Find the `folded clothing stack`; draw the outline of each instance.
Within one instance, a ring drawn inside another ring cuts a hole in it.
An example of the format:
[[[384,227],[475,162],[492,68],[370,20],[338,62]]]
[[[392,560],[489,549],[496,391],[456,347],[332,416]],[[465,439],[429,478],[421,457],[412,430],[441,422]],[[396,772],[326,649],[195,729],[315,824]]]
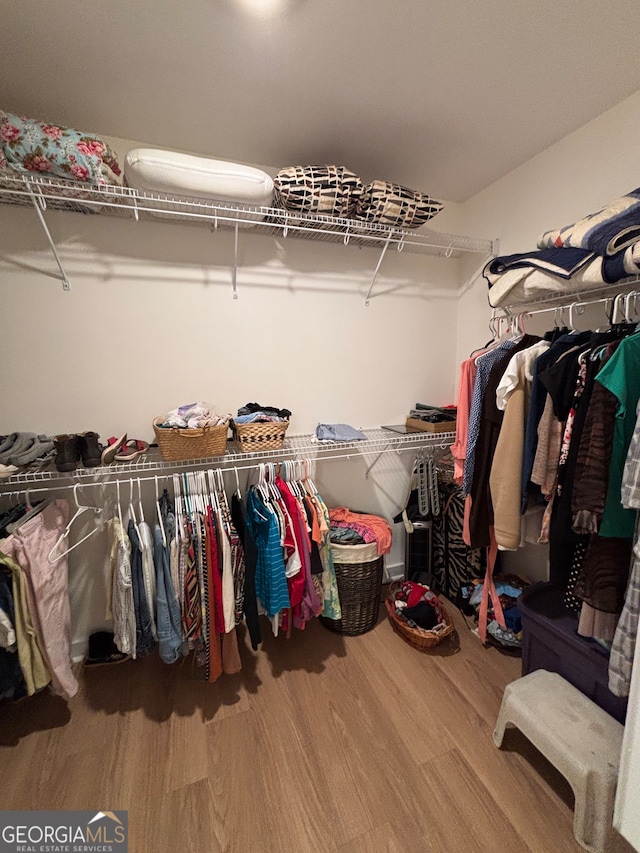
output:
[[[161,428],[201,429],[206,427],[227,425],[231,418],[231,414],[218,414],[211,405],[205,402],[197,402],[180,406],[167,414],[157,426]]]
[[[492,308],[526,302],[537,297],[561,295],[567,291],[588,292],[616,282],[640,272],[640,188],[637,188],[568,226],[545,232],[537,240],[537,250],[494,258],[485,265],[483,275],[489,285],[489,302]]]
[[[450,406],[445,408],[437,407],[425,404],[416,403],[415,407],[410,411],[409,418],[416,419],[429,423],[442,423],[456,421],[457,410],[455,406]]]
[[[55,455],[53,438],[45,435],[38,435],[32,432],[14,432],[4,436],[0,436],[0,477],[7,477],[17,472],[21,467],[32,466],[42,467],[52,460]]]
[[[238,409],[237,416],[233,418],[234,423],[239,424],[246,424],[258,422],[275,422],[288,421],[292,415],[291,411],[285,408],[280,408],[272,406],[263,406],[258,403],[248,403]]]
[[[331,443],[338,442],[349,442],[366,440],[367,436],[361,431],[347,424],[318,424],[315,435],[315,441]]]
[[[355,512],[345,507],[337,507],[329,510],[329,515],[332,541],[337,542],[335,531],[340,528],[345,528],[355,531],[366,544],[375,542],[378,556],[390,553],[392,541],[392,531],[390,525],[384,518],[370,514]],[[356,544],[352,541],[341,540],[341,544]]]

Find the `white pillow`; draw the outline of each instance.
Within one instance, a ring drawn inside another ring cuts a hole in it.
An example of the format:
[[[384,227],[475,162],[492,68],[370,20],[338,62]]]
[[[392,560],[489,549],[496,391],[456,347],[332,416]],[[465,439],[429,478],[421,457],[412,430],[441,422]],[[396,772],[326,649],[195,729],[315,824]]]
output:
[[[186,200],[219,202],[225,204],[233,204],[255,206],[272,206],[274,186],[271,176],[259,169],[235,163],[156,149],[135,149],[128,152],[124,161],[124,179],[128,186],[146,192],[157,192],[178,197]],[[262,219],[262,216],[251,216],[250,219]]]

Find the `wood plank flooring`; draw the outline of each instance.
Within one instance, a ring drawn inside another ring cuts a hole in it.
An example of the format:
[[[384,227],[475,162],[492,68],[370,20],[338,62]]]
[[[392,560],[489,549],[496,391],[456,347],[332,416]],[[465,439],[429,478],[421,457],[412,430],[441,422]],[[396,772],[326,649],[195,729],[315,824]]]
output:
[[[131,853],[409,853],[449,853],[500,850],[506,853],[575,853],[580,850],[572,835],[572,794],[566,782],[517,731],[508,731],[502,751],[490,739],[505,685],[520,675],[520,660],[482,646],[453,608],[459,632],[429,654],[415,651],[393,632],[382,611],[375,630],[356,638],[333,634],[316,621],[290,639],[267,637],[260,652],[253,653],[241,628],[242,672],[208,686],[189,658],[170,668],[155,657],[80,671],[80,693],[69,703],[46,693],[0,708],[0,796],[3,809],[128,809]],[[617,850],[631,850],[620,838]]]

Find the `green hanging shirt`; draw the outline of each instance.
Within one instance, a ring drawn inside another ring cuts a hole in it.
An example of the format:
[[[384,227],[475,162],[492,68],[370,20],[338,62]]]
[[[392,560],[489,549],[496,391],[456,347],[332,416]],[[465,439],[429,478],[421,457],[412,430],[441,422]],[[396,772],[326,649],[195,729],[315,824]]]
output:
[[[633,537],[636,511],[623,508],[621,501],[621,489],[624,467],[629,446],[634,431],[636,420],[636,406],[640,397],[640,333],[636,333],[622,340],[613,355],[596,375],[596,380],[613,394],[620,401],[615,420],[611,460],[606,501],[599,534],[604,537]]]

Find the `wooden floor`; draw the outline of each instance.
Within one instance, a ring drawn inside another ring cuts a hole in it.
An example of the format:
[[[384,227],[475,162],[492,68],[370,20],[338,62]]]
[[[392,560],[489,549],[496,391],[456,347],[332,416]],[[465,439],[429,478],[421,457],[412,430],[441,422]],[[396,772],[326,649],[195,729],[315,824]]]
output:
[[[508,732],[501,751],[490,740],[505,684],[520,675],[520,660],[482,646],[457,613],[458,633],[429,654],[415,651],[394,633],[381,611],[379,624],[368,634],[352,638],[333,634],[316,621],[290,640],[269,638],[255,655],[242,634],[244,672],[207,686],[188,660],[169,668],[154,658],[81,671],[81,691],[69,704],[46,693],[0,708],[0,800],[3,809],[59,809],[128,810],[131,853],[308,853],[384,853],[502,851],[506,853],[573,853],[580,850],[572,834],[572,794],[567,784],[515,729]]]

